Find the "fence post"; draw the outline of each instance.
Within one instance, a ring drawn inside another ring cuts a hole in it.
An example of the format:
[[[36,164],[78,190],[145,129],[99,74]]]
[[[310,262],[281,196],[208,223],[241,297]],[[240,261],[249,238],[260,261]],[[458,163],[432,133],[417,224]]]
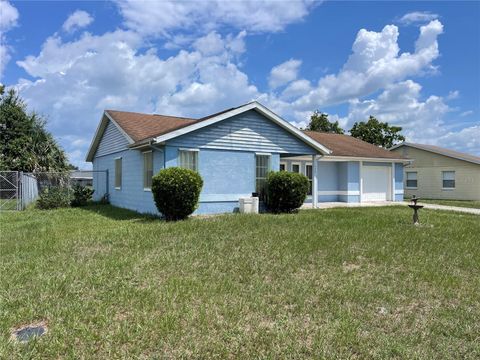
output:
[[[17,200],[17,209],[19,210],[23,210],[23,171],[20,171],[19,174],[19,179],[17,183],[17,195],[18,193]]]
[[[105,193],[108,200],[109,197],[109,170],[107,169],[105,170],[106,174],[106,186]]]

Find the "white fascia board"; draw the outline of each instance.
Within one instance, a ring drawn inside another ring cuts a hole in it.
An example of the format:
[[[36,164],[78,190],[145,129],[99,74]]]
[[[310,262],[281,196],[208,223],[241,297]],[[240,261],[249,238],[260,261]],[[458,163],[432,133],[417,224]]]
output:
[[[98,125],[94,136],[88,150],[87,155],[85,160],[92,163],[94,154],[97,148],[103,134],[106,128],[109,120],[113,123],[125,137],[130,144],[134,144],[134,141],[119,125],[106,111],[104,111],[101,120]]]
[[[255,109],[268,118],[315,149],[324,154],[330,154],[331,152],[329,149],[304,134],[298,129],[262,105],[255,101],[246,104],[240,107],[213,117],[209,119],[201,121],[177,130],[168,133],[157,137],[153,140],[157,143],[162,143],[171,139],[208,126],[250,110]]]
[[[355,157],[343,156],[332,156],[326,155],[324,156],[318,156],[317,159],[319,161],[335,161],[339,162],[348,161],[356,161],[379,162],[385,162],[392,163],[390,162],[400,163],[398,162],[404,163],[408,163],[412,161],[411,159],[403,159],[381,158]],[[291,157],[282,157],[282,160],[301,161],[311,161],[311,156],[293,156]]]

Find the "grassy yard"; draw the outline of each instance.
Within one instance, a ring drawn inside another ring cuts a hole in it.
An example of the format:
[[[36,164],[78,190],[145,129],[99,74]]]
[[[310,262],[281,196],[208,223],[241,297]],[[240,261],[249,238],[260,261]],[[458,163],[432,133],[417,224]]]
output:
[[[420,199],[419,204],[423,202],[423,203],[434,204],[451,206],[460,207],[475,208],[480,209],[480,201],[454,200],[444,200],[424,199]]]
[[[411,226],[411,210],[405,207],[349,208],[303,211],[296,215],[230,215],[168,223],[107,206],[90,208],[0,213],[0,358],[197,358],[472,358],[480,358],[480,218],[474,215],[424,210],[420,214],[422,226]],[[9,341],[11,328],[43,320],[48,324],[48,333],[34,342],[19,344]]]

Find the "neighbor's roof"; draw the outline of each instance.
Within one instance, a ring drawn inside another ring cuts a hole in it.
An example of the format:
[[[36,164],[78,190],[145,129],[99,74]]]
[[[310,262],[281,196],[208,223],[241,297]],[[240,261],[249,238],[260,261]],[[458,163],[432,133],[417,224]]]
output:
[[[331,156],[361,157],[362,158],[375,158],[398,159],[404,159],[404,157],[380,147],[371,144],[348,135],[311,131],[304,131],[308,136],[321,143],[332,151]]]
[[[480,164],[480,157],[469,154],[464,153],[432,145],[420,144],[414,143],[404,142],[394,146],[389,150],[392,150],[403,146],[407,146],[431,152],[449,157],[458,159],[477,164]]]

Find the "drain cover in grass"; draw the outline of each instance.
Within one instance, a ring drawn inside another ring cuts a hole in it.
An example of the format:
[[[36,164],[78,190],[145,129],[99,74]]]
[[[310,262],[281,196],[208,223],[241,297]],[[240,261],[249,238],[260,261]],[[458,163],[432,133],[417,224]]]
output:
[[[33,324],[25,326],[22,327],[17,329],[12,332],[12,336],[16,341],[23,342],[27,342],[30,340],[35,337],[39,337],[45,334],[47,331],[46,325],[42,323],[38,323],[40,324]]]

